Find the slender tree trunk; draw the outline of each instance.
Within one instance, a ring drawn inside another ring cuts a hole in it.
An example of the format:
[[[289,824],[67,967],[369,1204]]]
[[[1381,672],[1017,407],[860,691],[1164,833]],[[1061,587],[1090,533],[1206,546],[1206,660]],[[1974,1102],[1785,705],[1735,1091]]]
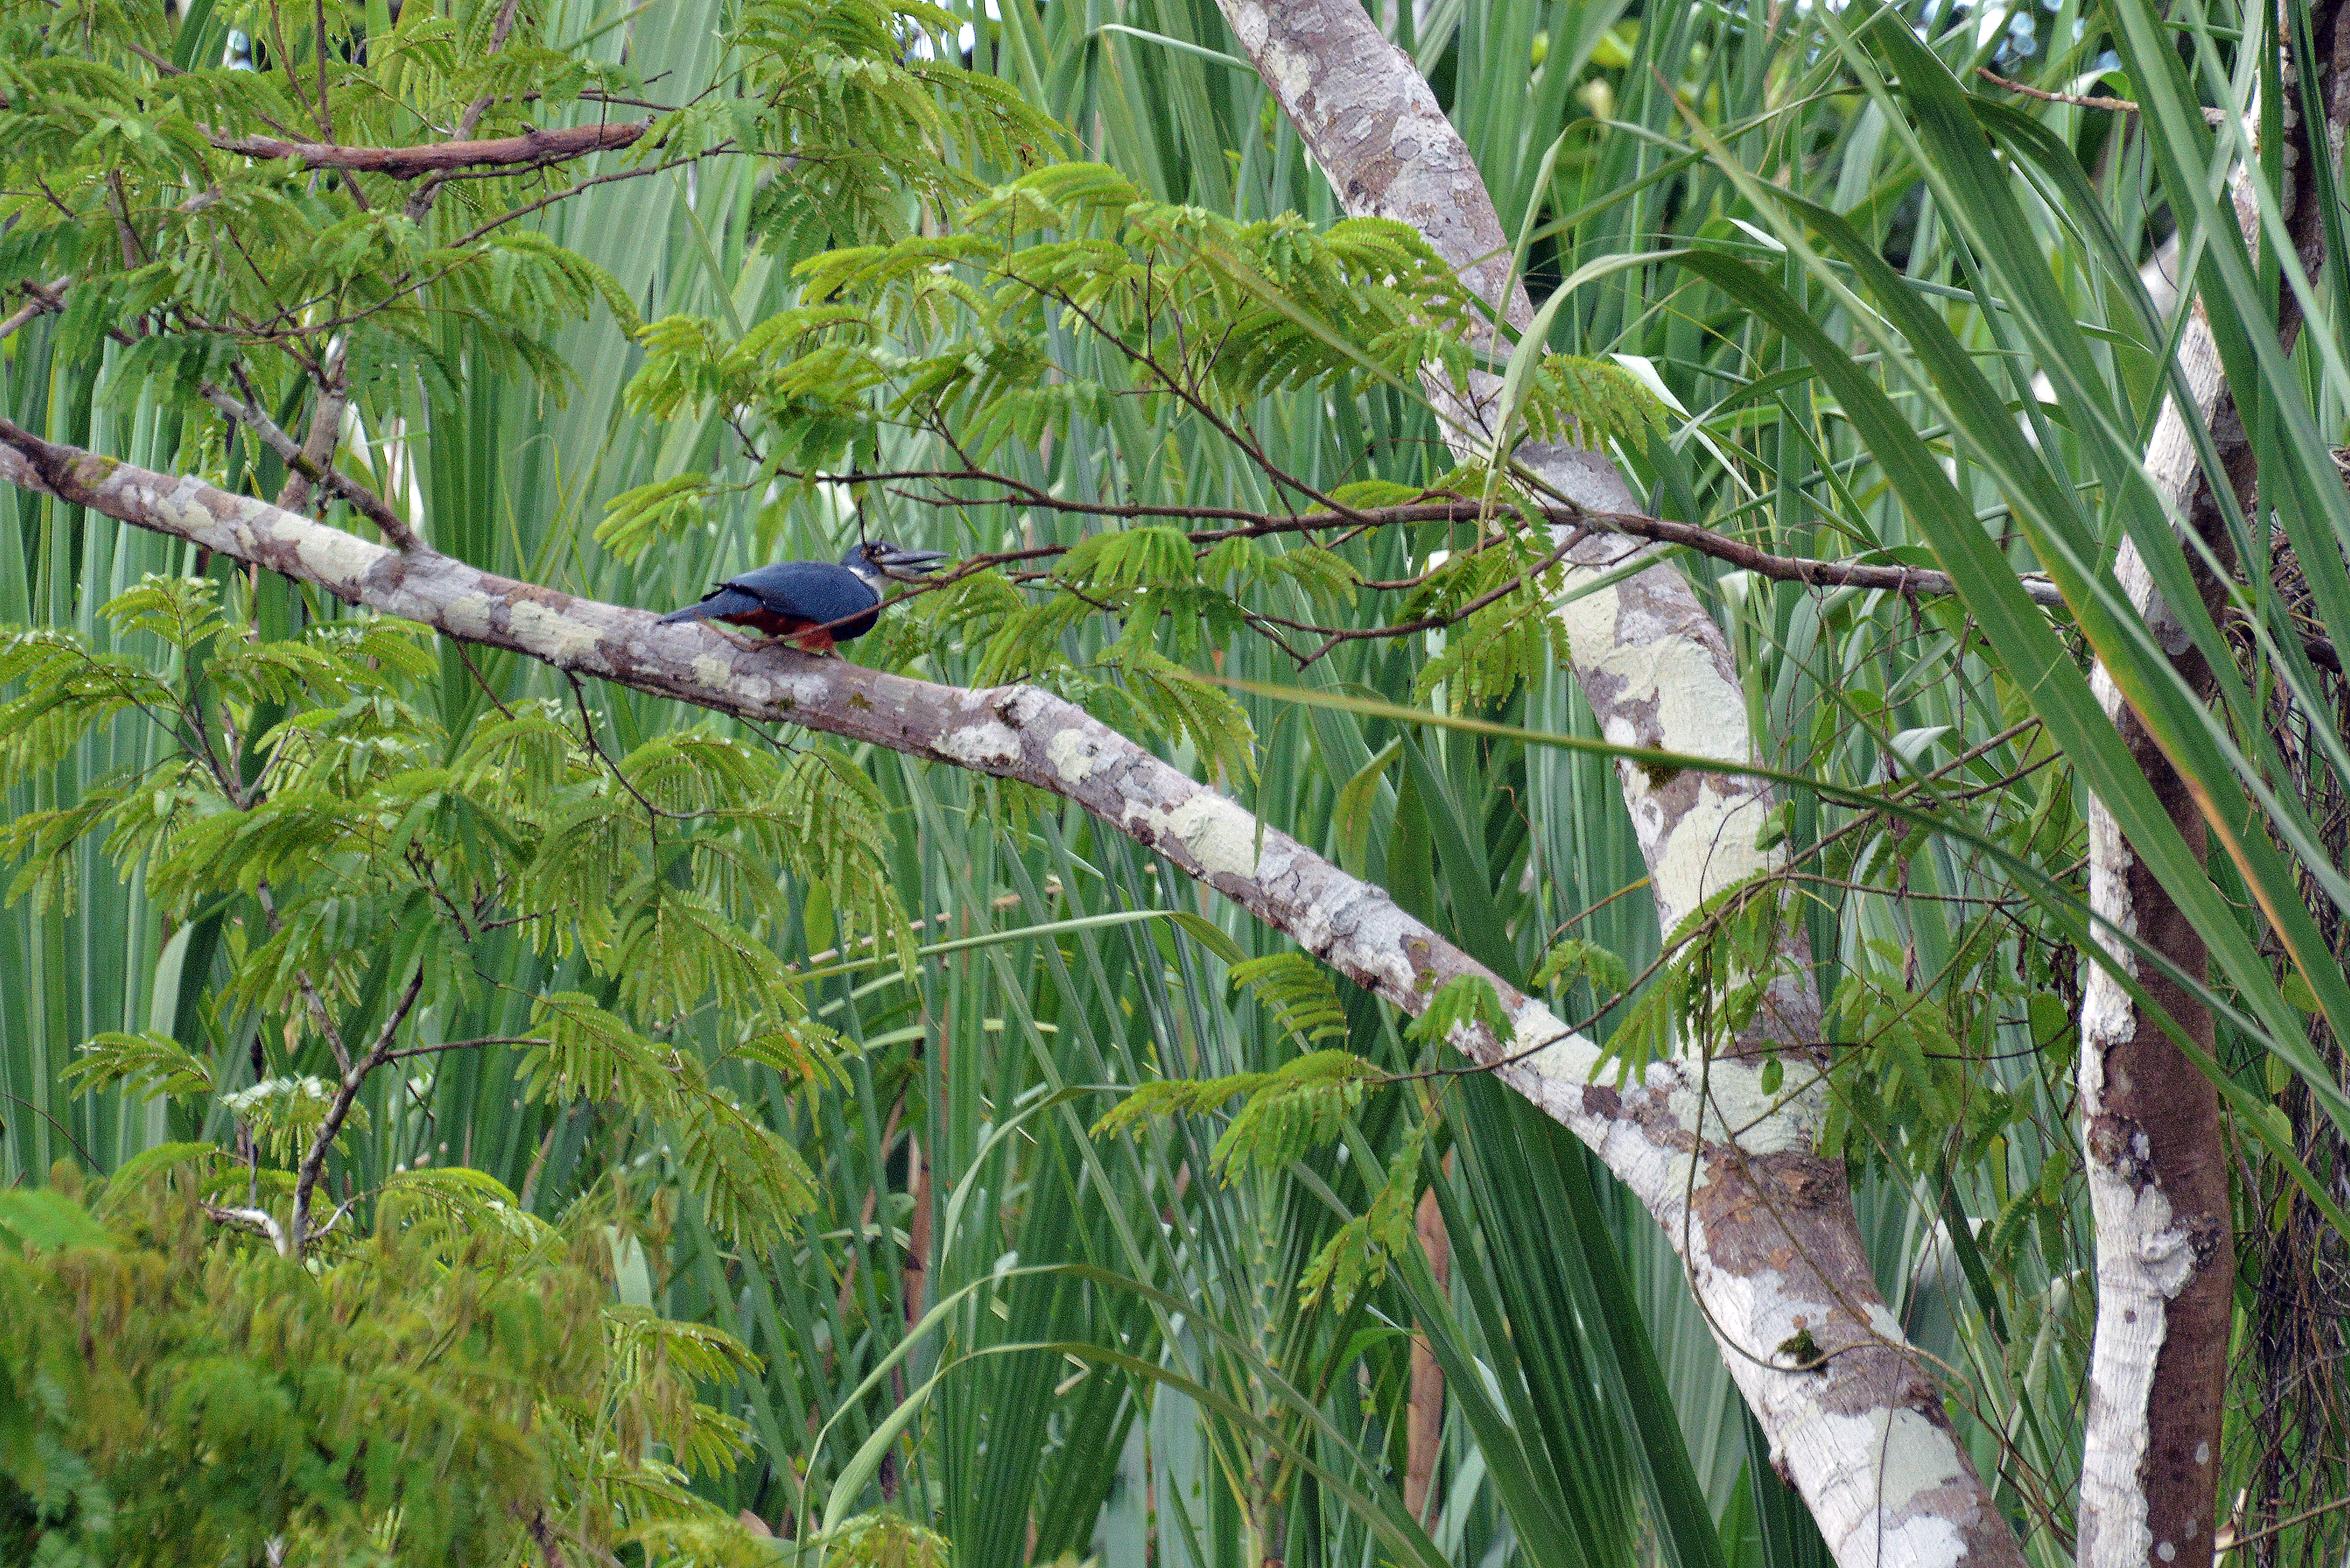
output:
[[[2093,965],[2084,989],[2078,1084],[2098,1288],[2081,1489],[2078,1558],[2084,1568],[2132,1568],[2177,1563],[2181,1552],[2209,1552],[2234,1275],[2227,1171],[2216,1089],[2163,1031],[2158,1013],[2136,1005],[2113,973]],[[2092,799],[2087,814],[2091,909],[2199,981],[2205,974],[2205,946],[2178,906],[2125,840],[2104,803]],[[2206,827],[2189,790],[2100,664],[2092,685],[2189,847],[2202,857]],[[2106,938],[2107,951],[2202,1052],[2213,1044],[2211,1015],[2186,989],[2158,971],[2142,971],[2126,943]],[[2176,403],[2165,406],[2148,464],[2183,503],[2200,476]],[[2208,418],[2225,397],[2210,333],[2199,314],[2179,349],[2202,414]],[[2164,616],[2142,558],[2126,542],[2116,568],[2140,613]],[[2191,645],[2177,659],[2182,673],[2209,691],[2209,671]]]
[[[2155,1568],[2203,1560],[2211,1552],[2235,1270],[2229,1176],[2217,1091],[2164,1032],[2155,1012],[2135,1005],[2118,981],[2097,967],[2085,987],[2078,1078],[2085,1163],[2095,1228],[2098,1307],[2090,1369],[2080,1508],[2081,1568]],[[2194,978],[2205,974],[2204,943],[2124,838],[2104,804],[2092,800],[2088,815],[2091,908]],[[2285,61],[2288,174],[2334,144],[2350,109],[2342,62],[2350,53],[2350,5],[2324,0],[2311,16],[2322,80],[2298,83]],[[2237,416],[2207,317],[2193,304],[2178,353],[2197,417],[2210,426],[2237,504],[2251,514],[2258,500],[2251,445]],[[2233,557],[2220,504],[2194,449],[2191,422],[2175,400],[2166,404],[2147,449],[2147,469],[2189,528],[2224,563]],[[2189,791],[2100,664],[2092,684],[2191,849],[2205,852],[2205,826]],[[2176,667],[2198,690],[2210,691],[2210,672],[2158,594],[2134,543],[2125,542],[2115,570],[2133,604],[2176,651]],[[2151,1001],[2207,1054],[2214,1040],[2210,1012],[2168,976],[2140,968],[2117,939],[2106,944],[2120,967],[2139,980]],[[2314,276],[2324,261],[2319,214],[2288,190],[2289,223],[2302,265]],[[2261,213],[2242,169],[2230,184],[2237,218],[2248,244],[2256,242]],[[2280,305],[2281,342],[2290,349],[2302,319],[2289,292]],[[2210,610],[2227,587],[2188,550]],[[2307,105],[2321,105],[2332,136],[2314,144],[2305,132]]]
[[[928,1149],[918,1134],[909,1137],[908,1155],[912,1207],[908,1224],[908,1246],[902,1271],[904,1319],[910,1332],[927,1309],[928,1275],[932,1247],[932,1175]]]
[[[1407,1511],[1432,1530],[1434,1522],[1434,1478],[1440,1449],[1444,1411],[1445,1376],[1422,1331],[1414,1334],[1409,1349],[1404,1499]],[[1421,1195],[1416,1216],[1417,1236],[1428,1257],[1431,1272],[1440,1293],[1449,1286],[1451,1251],[1435,1189]]]

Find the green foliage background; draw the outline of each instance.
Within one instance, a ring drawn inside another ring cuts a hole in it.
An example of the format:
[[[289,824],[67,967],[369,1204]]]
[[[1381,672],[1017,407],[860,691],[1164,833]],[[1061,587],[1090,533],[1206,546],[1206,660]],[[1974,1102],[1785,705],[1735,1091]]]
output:
[[[622,691],[381,628],[212,564],[205,590],[141,586],[205,570],[191,553],[12,491],[0,492],[0,620],[39,629],[7,649],[7,847],[24,868],[0,918],[6,1176],[97,1175],[168,1146],[306,1130],[302,1079],[329,1075],[296,971],[315,975],[346,1035],[378,1028],[409,955],[433,955],[423,1042],[536,1040],[421,1056],[378,1075],[354,1116],[328,1196],[358,1195],[375,1237],[331,1267],[491,1266],[421,1220],[401,1230],[402,1189],[445,1205],[444,1226],[510,1202],[546,1251],[527,1264],[567,1308],[723,1331],[755,1359],[683,1363],[700,1398],[748,1436],[742,1462],[690,1466],[694,1496],[872,1559],[1797,1568],[1823,1549],[1746,1422],[1675,1259],[1638,1210],[1560,1129],[1486,1081],[1369,1088],[1438,1063],[1426,1037],[1154,863],[1033,794],[885,753],[722,732]],[[491,6],[411,7],[401,67],[455,103],[526,82],[579,120],[724,76],[773,94],[698,99],[660,155],[857,143],[869,157],[724,158],[587,191],[536,213],[452,286],[461,309],[386,312],[353,338],[359,462],[441,550],[570,592],[650,606],[683,603],[731,571],[782,556],[834,556],[859,526],[954,553],[1076,545],[1052,566],[1057,597],[980,578],[899,614],[858,655],[951,682],[1041,677],[1320,846],[1515,981],[1536,972],[1628,1063],[1718,1022],[1662,949],[1612,764],[1603,758],[1336,706],[1200,697],[1176,670],[1423,705],[1546,735],[1596,738],[1530,595],[1446,637],[1347,641],[1300,672],[1240,609],[1365,628],[1398,607],[1360,586],[1425,571],[1440,524],[1372,534],[1346,558],[1247,541],[1204,566],[1163,531],[991,503],[972,487],[952,506],[795,481],[847,455],[871,469],[960,467],[965,451],[1046,494],[1278,511],[1264,472],[1110,340],[1035,304],[1035,278],[1101,305],[1128,342],[1201,354],[1134,305],[1139,257],[1167,306],[1240,337],[1212,390],[1269,462],[1320,491],[1381,505],[1455,476],[1409,385],[1423,359],[1462,357],[1463,317],[1384,225],[1338,224],[1333,198],[1205,0],[970,8],[930,17],[943,73],[970,22],[970,79],[875,87],[899,24],[870,7],[581,5],[534,13],[531,48],[487,61]],[[1794,553],[1927,564],[1966,527],[1993,572],[2107,547],[2143,522],[2115,465],[2161,387],[2143,303],[2120,280],[2178,223],[2179,126],[2251,69],[2191,19],[2204,75],[2108,66],[2156,129],[2081,109],[2001,109],[2010,152],[1987,176],[1871,84],[1929,78],[1913,57],[1869,51],[1833,16],[1620,0],[1381,8],[1452,110],[1539,294],[1588,262],[1699,246],[1582,289],[1555,320],[1532,424],[1581,418],[1617,441],[1658,509]],[[1780,827],[1820,874],[1779,900],[1727,900],[1690,931],[1750,971],[1769,919],[1803,919],[1835,1004],[1836,1137],[1860,1173],[1862,1211],[1888,1300],[1950,1370],[1954,1406],[2043,1568],[2067,1562],[2090,1294],[2067,1075],[2076,1002],[2080,780],[2061,740],[2091,719],[2014,676],[2080,661],[2085,632],[1682,565],[1730,632],[1771,763],[1852,793],[1908,788],[1953,830],[1791,795]],[[163,274],[118,269],[8,341],[7,417],[51,437],[275,495],[284,472],[187,389],[222,366],[108,322],[174,288],[224,311],[263,305],[192,231]],[[271,808],[283,838],[128,854],[163,832],[152,803],[182,753],[133,706],[47,727],[42,710],[83,654],[167,711],[210,690],[297,721]],[[2239,1147],[2264,1135],[2334,1179],[2339,1058],[2246,917],[2221,970]],[[2340,1488],[2343,1407],[2314,1397],[2281,1425],[2259,1346],[2262,1269],[2315,1256],[2323,1228],[2272,1160],[2243,1191],[2245,1397],[2231,1421],[2222,1499],[2293,1477],[2311,1500]],[[492,198],[459,189],[398,249],[253,170],[224,184],[255,222],[283,206],[321,288],[434,267]],[[2282,641],[2218,755],[2272,779],[2299,768],[2303,815],[2280,819],[2322,912],[2342,879],[2323,724],[2285,762],[2248,738],[2278,685],[2339,702]],[[2313,479],[2350,397],[2317,331],[2274,366],[2273,472],[2297,475],[2316,542],[2347,535]],[[2139,7],[2030,14],[2048,47],[1967,21],[1930,49],[1960,79],[1995,59],[2068,89]],[[1448,1377],[1439,1511],[1400,1503],[1409,1335],[1417,1324]],[[274,1263],[124,1198],[182,1271]],[[297,117],[276,77],[188,88],[190,113]],[[254,19],[200,3],[156,47],[184,66]],[[2305,597],[2262,607],[2350,635],[2345,592],[2314,566]],[[1452,1242],[1441,1282],[1409,1242],[1409,1204],[1430,1189]],[[2338,1557],[2338,1521],[2289,1532],[2272,1552]],[[286,935],[265,940],[253,878],[284,885]],[[1602,362],[1634,373],[1655,402],[1584,381]],[[1500,579],[1500,557],[1453,575],[1451,604]],[[2030,372],[2078,359],[2079,376],[2033,394]],[[101,1071],[71,1072],[84,1042],[112,1039]]]

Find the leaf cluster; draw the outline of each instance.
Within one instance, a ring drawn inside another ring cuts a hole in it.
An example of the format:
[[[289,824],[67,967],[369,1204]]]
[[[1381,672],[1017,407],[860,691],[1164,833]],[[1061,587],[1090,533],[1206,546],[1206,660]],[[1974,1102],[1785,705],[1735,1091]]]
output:
[[[1111,397],[1128,392],[1230,414],[1269,390],[1316,383],[1341,394],[1363,385],[1408,381],[1430,358],[1466,372],[1473,317],[1450,270],[1406,224],[1357,218],[1317,232],[1292,214],[1252,223],[1146,199],[1123,175],[1100,165],[1069,163],[1034,170],[964,207],[944,233],[827,252],[800,264],[804,303],[734,336],[707,318],[669,318],[645,328],[648,362],[630,391],[636,406],[659,416],[709,404],[758,411],[764,452],[798,470],[837,466],[867,430],[884,425],[951,426],[973,462],[1010,441],[1033,447],[1078,417],[1102,421]],[[1115,385],[1063,368],[1064,356],[1082,342],[1115,348],[1128,373]]]
[[[1000,452],[1036,450],[1136,418],[1177,418],[1285,489],[1298,485],[1268,467],[1250,431],[1250,413],[1265,397],[1305,388],[1336,401],[1417,386],[1424,369],[1465,388],[1492,330],[1451,270],[1408,225],[1366,217],[1315,229],[1291,213],[1251,223],[1145,198],[1125,176],[1096,164],[1035,169],[964,207],[944,232],[827,252],[799,265],[800,301],[740,331],[711,317],[668,317],[643,329],[646,362],[629,389],[633,407],[661,420],[723,410],[746,445],[755,480],[682,472],[614,498],[598,537],[624,556],[706,525],[713,502],[728,490],[795,477],[806,487],[858,466],[904,430],[945,437],[989,503],[1018,504],[1017,483],[993,484],[983,470]],[[1188,743],[1235,774],[1245,731],[1230,705],[1170,684],[1170,669],[1222,650],[1243,629],[1269,630],[1261,607],[1276,602],[1326,618],[1351,613],[1366,576],[1361,556],[1305,536],[1198,535],[1139,517],[1082,536],[1031,585],[1046,592],[1032,602],[1000,579],[966,579],[926,614],[980,653],[978,680],[1046,680],[1118,722]],[[1434,555],[1403,612],[1435,626],[1467,618],[1420,689],[1446,681],[1464,706],[1492,701],[1562,654],[1564,633],[1545,608],[1558,587],[1549,532],[1511,520],[1538,509],[1513,483],[1480,469],[1441,477],[1438,493],[1506,493],[1473,549]],[[1625,371],[1605,361],[1539,355],[1519,389],[1518,418],[1535,435],[1638,439],[1656,425],[1657,400]],[[1105,680],[1072,670],[1074,630],[1102,611],[1125,624],[1093,662]],[[1379,501],[1339,491],[1339,506],[1381,504],[1430,493],[1375,481]],[[913,497],[951,505],[961,491]]]
[[[482,140],[644,113],[646,85],[589,48],[598,29],[558,46],[541,9],[466,0],[371,9],[263,4],[237,19],[265,47],[259,63],[181,58],[156,10],[99,3],[73,9],[8,0],[0,5],[0,290],[74,279],[59,349],[82,358],[112,337],[124,356],[108,382],[117,399],[159,385],[190,401],[238,369],[272,402],[299,384],[424,383],[452,394],[465,374],[522,375],[559,394],[571,377],[551,337],[601,305],[626,331],[639,325],[627,289],[585,256],[515,221],[595,179],[627,178],[720,157],[756,155],[775,162],[751,222],[795,253],[910,232],[923,207],[983,188],[973,168],[1013,169],[1059,140],[1052,122],[989,78],[909,59],[908,38],[951,25],[935,6],[861,0],[758,0],[738,8],[718,52],[727,67],[598,165],[565,158],[437,172],[356,171],[253,150],[255,143],[398,150],[449,139],[449,126]]]
[[[733,1521],[688,1490],[689,1471],[723,1471],[744,1449],[746,1433],[701,1397],[757,1366],[756,1357],[719,1329],[665,1322],[613,1302],[610,1244],[601,1211],[561,1231],[539,1225],[520,1243],[509,1235],[391,1224],[337,1262],[308,1269],[205,1222],[198,1207],[213,1187],[209,1156],[182,1148],[81,1195],[78,1174],[64,1167],[50,1189],[0,1194],[0,1290],[10,1328],[0,1339],[0,1552],[13,1562],[124,1565],[272,1560],[389,1564],[542,1561],[543,1542],[599,1556],[684,1524],[742,1542]]]
[[[297,1167],[324,1129],[367,1125],[349,1090],[372,1062],[436,1048],[421,1021],[481,992],[485,944],[518,941],[586,984],[536,997],[522,1070],[532,1096],[552,1106],[587,1098],[664,1133],[675,1170],[730,1241],[762,1245],[811,1200],[797,1152],[741,1107],[694,1054],[652,1042],[712,1008],[732,1050],[797,1081],[828,1073],[834,1035],[811,1015],[775,945],[795,914],[790,889],[816,890],[844,936],[868,935],[886,960],[910,963],[913,934],[887,875],[882,802],[870,778],[835,749],[812,744],[785,757],[703,728],[657,736],[616,760],[606,753],[586,709],[528,701],[480,720],[458,744],[407,693],[434,665],[418,640],[386,622],[331,621],[288,640],[255,639],[224,614],[209,580],[149,579],[103,608],[118,650],[101,651],[74,635],[23,632],[0,637],[0,679],[21,681],[22,693],[0,707],[0,786],[24,783],[98,727],[133,713],[159,728],[160,760],[103,779],[69,807],[29,814],[0,828],[0,856],[19,860],[13,896],[67,897],[76,846],[95,838],[174,920],[224,920],[230,978],[209,1005],[220,1035],[285,1040],[284,1057],[243,1086],[169,1035],[106,1033],[87,1044],[70,1076],[84,1091],[118,1085],[220,1107],[250,1135],[265,1160]]]
[[[1312,1305],[1326,1298],[1336,1312],[1346,1313],[1363,1293],[1383,1282],[1392,1257],[1413,1243],[1419,1161],[1428,1133],[1425,1123],[1413,1122],[1388,1162],[1385,1179],[1378,1185],[1365,1211],[1347,1219],[1316,1252],[1300,1277],[1299,1294],[1302,1304]]]
[[[1343,1050],[1326,1049],[1301,1055],[1272,1072],[1247,1073],[1210,1079],[1161,1079],[1139,1085],[1094,1125],[1095,1136],[1113,1135],[1155,1116],[1214,1114],[1237,1096],[1243,1101],[1212,1150],[1213,1164],[1230,1181],[1235,1165],[1276,1172],[1338,1136],[1367,1089],[1388,1083],[1390,1075],[1363,1059]]]
[[[1347,1038],[1347,1017],[1328,971],[1303,953],[1284,952],[1236,963],[1230,968],[1229,980],[1233,988],[1246,992],[1274,1014],[1275,1026],[1310,1050],[1318,1040]]]
[[[1779,985],[1796,973],[1795,961],[1783,951],[1778,934],[1788,920],[1800,918],[1797,896],[1778,874],[1767,869],[1709,895],[1677,925],[1664,944],[1670,957],[1607,1039],[1593,1070],[1595,1077],[1613,1060],[1617,1087],[1655,1063],[1680,1053],[1709,1056],[1725,1051],[1752,1027]]]

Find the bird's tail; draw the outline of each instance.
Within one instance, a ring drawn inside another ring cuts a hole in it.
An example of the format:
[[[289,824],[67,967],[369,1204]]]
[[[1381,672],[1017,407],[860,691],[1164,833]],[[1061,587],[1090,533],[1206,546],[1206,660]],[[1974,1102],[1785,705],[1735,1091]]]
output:
[[[696,604],[683,607],[661,618],[659,624],[677,623],[695,619],[723,618],[752,613],[759,607],[759,601],[753,596],[735,588],[721,587]]]

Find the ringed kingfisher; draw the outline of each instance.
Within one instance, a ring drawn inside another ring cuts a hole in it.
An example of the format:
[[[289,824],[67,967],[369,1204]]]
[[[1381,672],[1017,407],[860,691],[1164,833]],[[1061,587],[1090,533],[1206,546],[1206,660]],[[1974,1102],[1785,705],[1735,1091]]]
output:
[[[660,618],[660,625],[702,619],[748,628],[775,638],[785,639],[809,653],[828,653],[834,645],[864,636],[877,622],[886,580],[917,580],[949,557],[942,552],[910,550],[881,540],[851,546],[837,565],[806,561],[775,562],[726,580],[697,603]]]

